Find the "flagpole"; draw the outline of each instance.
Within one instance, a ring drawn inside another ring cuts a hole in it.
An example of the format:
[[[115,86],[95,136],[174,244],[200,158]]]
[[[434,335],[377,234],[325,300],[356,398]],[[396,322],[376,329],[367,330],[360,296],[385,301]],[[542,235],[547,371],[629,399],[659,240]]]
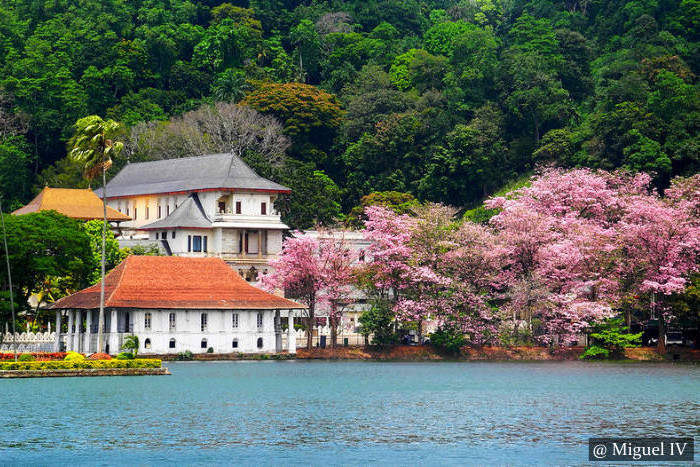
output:
[[[12,328],[14,361],[17,362],[16,328],[13,292],[9,256],[9,252],[7,244],[4,216],[2,209],[2,199],[0,196],[0,217],[3,233],[3,238],[5,253],[8,277],[10,301],[12,318]]]

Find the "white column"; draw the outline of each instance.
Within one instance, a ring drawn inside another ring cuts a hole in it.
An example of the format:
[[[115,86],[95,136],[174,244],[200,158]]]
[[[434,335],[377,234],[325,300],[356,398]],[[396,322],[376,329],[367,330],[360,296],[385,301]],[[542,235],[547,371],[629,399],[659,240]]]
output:
[[[81,352],[80,343],[80,338],[81,336],[80,327],[82,319],[81,318],[81,310],[75,310],[74,313],[74,320],[73,320],[75,328],[75,332],[73,336],[74,340],[73,345],[73,350],[77,352]]]
[[[54,349],[55,353],[60,351],[61,329],[61,315],[62,311],[60,310],[56,310],[56,325],[55,336],[56,336],[54,345]]]
[[[296,332],[294,328],[294,310],[290,309],[288,313],[288,339],[287,337],[288,350],[287,348],[289,354],[296,354]]]
[[[117,316],[117,310],[113,308],[110,312],[110,325],[108,341],[109,345],[109,349],[111,354],[118,354],[121,350],[119,347],[119,341],[118,330],[117,323],[118,325]],[[109,312],[105,309],[105,313]]]
[[[86,327],[85,342],[86,340],[85,349],[86,352],[91,353],[94,351],[91,346],[92,336],[91,338],[92,330],[91,332],[92,324],[92,310],[88,310],[86,317]]]
[[[73,351],[74,337],[73,339],[74,333],[74,326],[75,322],[74,317],[74,310],[67,310],[68,318],[68,329],[66,342],[67,346],[67,351]]]

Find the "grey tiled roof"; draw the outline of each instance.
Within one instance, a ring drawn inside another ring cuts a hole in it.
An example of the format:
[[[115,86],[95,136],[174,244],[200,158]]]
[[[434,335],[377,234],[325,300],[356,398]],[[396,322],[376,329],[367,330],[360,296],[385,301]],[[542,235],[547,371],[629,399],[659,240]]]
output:
[[[197,194],[193,193],[168,216],[163,219],[157,221],[139,228],[145,230],[150,230],[174,228],[211,228],[212,222],[205,213]]]
[[[107,185],[107,198],[148,194],[187,192],[205,189],[243,189],[288,192],[288,188],[259,176],[244,162],[239,157],[232,154],[214,154],[202,156],[127,164]],[[101,189],[95,190],[95,194],[101,197]]]

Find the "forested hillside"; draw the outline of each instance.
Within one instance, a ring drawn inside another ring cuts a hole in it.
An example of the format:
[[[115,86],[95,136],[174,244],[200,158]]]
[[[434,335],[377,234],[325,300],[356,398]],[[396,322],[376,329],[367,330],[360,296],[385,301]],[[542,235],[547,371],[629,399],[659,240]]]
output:
[[[420,199],[470,207],[536,166],[549,164],[652,172],[658,187],[665,187],[673,175],[695,173],[700,165],[700,96],[697,76],[700,71],[700,0],[563,0],[465,0],[460,2],[432,0],[311,1],[254,0],[223,3],[213,0],[1,0],[0,19],[0,191],[15,205],[26,202],[41,185],[76,186],[84,183],[79,170],[64,159],[74,122],[93,113],[124,123],[125,158],[136,160],[186,156],[232,146],[262,173],[294,188],[295,193],[283,206],[286,220],[298,228],[335,218],[359,204],[361,196],[377,191],[405,191]],[[241,103],[259,112],[230,104]]]

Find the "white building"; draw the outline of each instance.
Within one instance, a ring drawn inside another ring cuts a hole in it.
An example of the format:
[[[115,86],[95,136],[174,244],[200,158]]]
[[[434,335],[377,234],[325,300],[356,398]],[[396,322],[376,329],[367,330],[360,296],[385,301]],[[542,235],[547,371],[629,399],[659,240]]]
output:
[[[127,164],[106,186],[106,195],[108,206],[134,219],[122,224],[123,235],[120,241],[127,247],[135,242],[156,244],[168,255],[195,257],[215,256],[221,258],[248,280],[255,281],[258,273],[266,271],[268,260],[275,257],[281,250],[283,231],[288,229],[274,208],[275,201],[280,194],[290,193],[290,189],[259,176],[238,157],[232,154],[214,154],[204,156]]]
[[[175,354],[180,352],[205,353],[211,348],[213,353],[249,353],[296,352],[296,335],[292,326],[287,326],[288,321],[305,306],[261,290],[248,284],[220,258],[196,258],[140,256],[129,256],[105,277],[105,332],[106,352],[113,354],[120,353],[125,336],[135,334],[140,340],[139,354]],[[63,340],[66,349],[84,353],[97,352],[97,333],[100,287],[99,283],[60,300],[48,307],[56,311],[56,329],[61,330],[61,320],[68,318],[68,334],[57,332],[56,349],[60,348]]]

